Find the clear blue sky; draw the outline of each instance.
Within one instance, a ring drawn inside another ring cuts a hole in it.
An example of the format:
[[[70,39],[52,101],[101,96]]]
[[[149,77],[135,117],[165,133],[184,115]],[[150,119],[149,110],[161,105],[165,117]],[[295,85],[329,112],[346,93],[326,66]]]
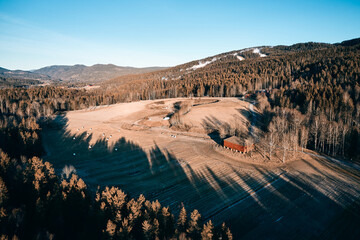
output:
[[[76,64],[92,65],[98,63],[112,63],[117,65],[142,67],[147,66],[171,66],[232,50],[236,50],[252,46],[289,44],[310,41],[334,43],[353,38],[360,37],[360,1],[333,0],[323,1],[216,1],[186,1],[162,1],[110,0],[95,1],[61,0],[26,1],[16,0],[0,0],[0,66],[5,68],[30,70],[50,65],[61,64],[69,65]]]

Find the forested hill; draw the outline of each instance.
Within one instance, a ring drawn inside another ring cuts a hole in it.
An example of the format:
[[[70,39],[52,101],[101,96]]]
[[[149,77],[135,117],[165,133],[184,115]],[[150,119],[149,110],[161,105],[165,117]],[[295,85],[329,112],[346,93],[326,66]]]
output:
[[[353,46],[357,39],[351,40],[336,44],[318,43],[312,42],[295,44],[290,46],[286,46],[282,45],[273,47],[263,46],[250,48],[224,53],[198,60],[183,64],[160,71],[143,74],[130,75],[117,77],[106,82],[108,84],[122,84],[130,81],[137,80],[184,80],[201,77],[202,73],[210,77],[220,73],[221,75],[226,74],[228,70],[232,70],[239,75],[247,75],[247,71],[237,72],[235,68],[242,67],[251,67],[255,62],[272,60],[278,58],[306,52],[316,52],[333,49],[337,49],[346,46]]]
[[[164,70],[145,74],[123,76],[106,82],[103,87],[106,94],[108,102],[127,101],[173,97],[196,97],[209,96],[213,97],[258,96],[260,92],[264,93],[272,109],[290,109],[298,111],[304,119],[305,129],[310,132],[311,140],[309,147],[318,151],[335,154],[339,153],[352,155],[359,159],[360,151],[360,39],[354,39],[336,44],[310,43],[302,43],[289,46],[259,47],[230,52],[188,63]],[[342,147],[338,147],[340,130],[342,135]]]
[[[110,64],[97,64],[92,66],[78,65],[69,66],[63,65],[57,65],[45,67],[40,69],[31,71],[11,70],[0,67],[0,88],[17,87],[25,87],[43,84],[45,83],[50,84],[58,83],[69,84],[78,84],[82,85],[92,83],[98,83],[120,76],[131,74],[137,74],[151,72],[166,68],[162,67],[149,67],[145,68],[123,67]]]
[[[34,85],[41,84],[50,80],[50,77],[46,75],[31,72],[31,71],[14,70],[14,71],[0,67],[0,88],[3,87],[20,87]]]
[[[45,67],[34,71],[34,73],[42,74],[50,76],[53,79],[58,79],[62,80],[66,82],[78,82],[93,83],[97,83],[116,77],[129,74],[137,74],[149,72],[164,69],[163,67],[152,67],[144,68],[124,67],[118,66],[111,64],[97,64],[92,66],[78,65],[69,66],[63,65],[57,65]]]
[[[128,101],[169,97],[209,96],[220,97],[228,97],[241,96],[259,90],[268,90],[273,104],[282,107],[297,108],[304,114],[309,108],[335,112],[340,111],[346,112],[360,116],[360,49],[359,38],[337,44],[309,43],[296,44],[291,46],[261,47],[229,52],[205,59],[188,63],[164,70],[150,73],[135,75],[129,75],[113,79],[104,83],[104,91],[113,96],[112,101]]]

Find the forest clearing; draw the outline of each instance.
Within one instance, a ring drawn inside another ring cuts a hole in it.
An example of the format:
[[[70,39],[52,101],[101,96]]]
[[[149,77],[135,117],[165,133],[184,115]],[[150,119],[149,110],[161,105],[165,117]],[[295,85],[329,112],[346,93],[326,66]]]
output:
[[[142,192],[147,199],[153,200],[158,199],[162,204],[171,208],[174,213],[178,213],[183,203],[186,208],[200,210],[204,219],[212,218],[216,225],[224,221],[230,226],[244,226],[231,228],[235,237],[241,235],[250,238],[268,233],[265,231],[257,231],[258,228],[271,230],[274,226],[284,236],[295,229],[307,230],[309,236],[328,231],[335,220],[360,197],[360,172],[355,168],[341,166],[337,163],[299,152],[284,164],[280,158],[267,159],[257,152],[243,154],[223,148],[211,134],[211,128],[217,129],[217,125],[238,124],[237,128],[246,130],[250,124],[246,114],[250,109],[249,103],[237,98],[211,98],[191,99],[180,98],[176,99],[151,100],[118,104],[68,112],[55,120],[59,125],[43,130],[43,140],[47,154],[44,160],[52,163],[59,173],[67,165],[74,166],[79,176],[95,189],[97,185],[106,186],[118,186],[135,198]],[[190,105],[177,121],[182,123],[176,125],[172,124],[174,113],[182,111],[175,107],[184,102]],[[327,214],[313,216],[308,213],[323,211]],[[214,118],[221,115],[221,119]],[[325,210],[332,206],[330,211]]]

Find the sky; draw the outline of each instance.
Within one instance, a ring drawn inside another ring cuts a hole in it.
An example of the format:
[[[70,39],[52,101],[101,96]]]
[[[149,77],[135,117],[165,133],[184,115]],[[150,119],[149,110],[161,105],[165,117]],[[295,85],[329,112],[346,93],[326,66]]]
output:
[[[360,37],[360,1],[334,0],[320,1],[316,0],[308,1],[241,1],[214,1],[210,0],[204,1],[173,1],[103,0],[99,1],[63,0],[0,0],[0,68],[30,70],[52,65],[97,64],[115,64],[121,66],[145,67],[154,66],[173,66],[225,52],[255,46],[289,45],[307,41],[334,43]]]

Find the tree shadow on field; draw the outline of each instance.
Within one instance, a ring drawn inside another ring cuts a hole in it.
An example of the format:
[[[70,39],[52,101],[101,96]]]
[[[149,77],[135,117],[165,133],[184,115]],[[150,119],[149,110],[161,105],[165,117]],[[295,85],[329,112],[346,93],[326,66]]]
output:
[[[357,227],[360,222],[360,185],[353,185],[359,182],[357,177],[346,179],[342,179],[348,176],[344,173],[336,174],[328,171],[333,169],[327,168],[328,162],[319,164],[321,168],[326,167],[326,171],[320,169],[312,165],[306,160],[301,160],[305,164],[311,166],[315,173],[299,171],[290,172],[284,171],[277,174],[267,172],[260,168],[256,168],[267,179],[268,184],[252,185],[251,188],[253,192],[243,198],[238,202],[227,207],[223,211],[217,215],[211,216],[213,221],[217,221],[226,216],[228,224],[233,231],[234,235],[242,239],[353,239],[359,239],[360,231]],[[251,175],[245,176],[241,175],[242,179],[246,179],[244,184],[250,184],[255,182],[259,183],[259,179],[254,179]],[[336,168],[336,164],[330,164],[331,166]]]
[[[212,132],[207,135],[216,143],[220,145],[224,144],[223,143],[223,139],[222,139],[218,130],[216,130]]]
[[[106,135],[92,143],[93,134],[90,130],[85,128],[73,133],[67,130],[68,120],[63,116],[58,116],[53,122],[44,127],[44,139],[47,153],[43,159],[50,162],[54,165],[57,173],[61,173],[65,165],[73,165],[78,175],[84,179],[90,189],[96,190],[98,186],[102,187],[109,186],[118,186],[129,194],[134,197],[144,194],[147,199],[153,200],[158,199],[164,206],[170,206],[176,215],[183,203],[187,209],[198,209],[204,218],[222,202],[232,195],[233,191],[229,189],[225,193],[216,185],[224,185],[215,176],[208,178],[207,170],[195,172],[185,160],[177,158],[166,149],[160,149],[156,142],[150,150],[145,150],[137,144],[127,140],[123,137],[110,144]],[[210,206],[203,203],[203,197],[209,197],[214,206]],[[232,189],[240,192],[242,188],[229,180],[226,181],[234,185]]]
[[[249,131],[250,132],[256,130],[254,131],[258,131],[264,129],[264,125],[263,127],[261,123],[264,121],[260,121],[262,117],[262,116],[259,112],[254,109],[253,111],[246,109],[237,109],[238,112],[248,120],[250,124],[248,129]]]
[[[242,125],[243,126],[248,126],[249,124],[241,118],[238,119],[234,118],[234,120],[230,123],[222,120],[214,116],[209,116],[211,117],[205,117],[202,121],[202,126],[205,130],[205,131],[210,133],[206,134],[216,143],[220,145],[222,145],[225,138],[229,137],[234,135],[239,137],[246,138],[248,134],[249,130],[247,129],[243,129]]]
[[[250,171],[236,165],[223,163],[220,168],[212,167],[205,162],[202,167],[193,168],[185,159],[179,159],[166,149],[161,149],[155,142],[151,150],[145,150],[137,144],[122,137],[110,145],[106,135],[90,145],[93,134],[89,129],[82,129],[83,133],[73,134],[67,130],[68,120],[63,116],[58,116],[55,120],[43,127],[44,131],[43,136],[46,153],[43,159],[52,163],[59,175],[65,165],[73,165],[80,177],[84,179],[90,189],[95,190],[98,186],[118,186],[132,197],[136,197],[142,194],[149,200],[158,200],[164,206],[170,206],[172,212],[177,215],[183,203],[189,213],[194,209],[198,209],[204,221],[210,219],[217,225],[225,221],[230,228],[235,239],[290,239],[310,239],[322,237],[329,240],[334,236],[339,239],[359,239],[360,231],[349,229],[360,222],[359,205],[360,193],[360,181],[354,176],[349,176],[344,173],[339,178],[329,172],[339,170],[337,165],[326,161],[317,163],[325,169],[319,169],[305,160],[298,160],[304,162],[304,166],[311,167],[314,171],[305,171],[298,169],[291,171],[286,171],[280,168],[275,171],[260,167],[255,167]],[[215,124],[223,124],[218,119],[214,118],[203,122],[211,128]],[[336,225],[342,232],[333,232]],[[224,175],[223,167],[229,169]]]

